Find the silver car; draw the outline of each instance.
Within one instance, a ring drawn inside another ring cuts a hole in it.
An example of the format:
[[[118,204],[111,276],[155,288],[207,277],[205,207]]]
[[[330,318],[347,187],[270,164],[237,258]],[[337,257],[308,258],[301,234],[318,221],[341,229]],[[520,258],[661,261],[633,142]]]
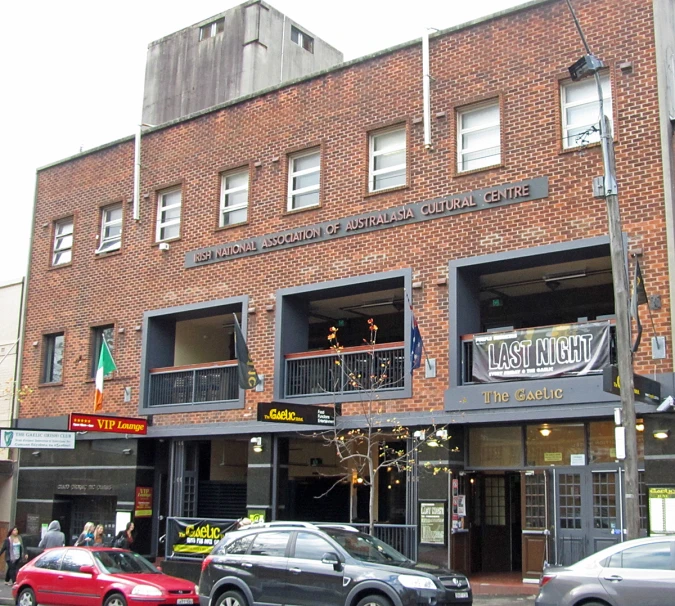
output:
[[[568,567],[551,567],[544,570],[540,580],[540,590],[535,602],[536,606],[620,606],[675,606],[675,536],[671,535],[631,540],[611,546]]]

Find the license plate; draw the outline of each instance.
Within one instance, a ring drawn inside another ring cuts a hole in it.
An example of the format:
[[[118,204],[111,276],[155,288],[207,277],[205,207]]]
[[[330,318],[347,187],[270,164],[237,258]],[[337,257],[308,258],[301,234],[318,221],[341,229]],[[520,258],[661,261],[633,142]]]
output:
[[[194,603],[192,598],[181,598],[177,599],[177,604],[179,605],[188,604],[192,604]]]
[[[469,596],[468,592],[457,592],[456,591],[455,596],[457,599],[461,599],[463,598],[465,599],[469,597]]]

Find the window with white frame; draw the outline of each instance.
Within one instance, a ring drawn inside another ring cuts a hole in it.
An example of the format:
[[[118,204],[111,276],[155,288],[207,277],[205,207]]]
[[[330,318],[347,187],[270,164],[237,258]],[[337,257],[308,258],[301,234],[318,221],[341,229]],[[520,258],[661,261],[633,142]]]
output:
[[[369,191],[373,192],[401,186],[406,184],[406,130],[404,126],[377,132],[370,135],[369,142]]]
[[[182,193],[180,189],[174,189],[159,194],[158,201],[156,228],[156,241],[159,242],[179,237],[180,233],[181,206],[182,200]]]
[[[60,220],[55,223],[54,232],[54,240],[52,262],[53,266],[68,264],[72,261],[73,233],[74,225],[74,219],[72,217]]]
[[[219,33],[224,31],[225,18],[223,17],[205,25],[201,26],[199,32],[200,37],[200,41],[202,41],[215,36]]]
[[[96,253],[104,253],[119,250],[121,246],[122,228],[123,210],[122,203],[117,203],[101,208],[101,230],[99,236],[99,245]]]
[[[294,26],[291,26],[291,41],[297,44],[310,53],[314,53],[314,39]]]
[[[43,337],[43,365],[41,378],[43,383],[61,383],[63,376],[64,333],[60,333],[48,334]]]
[[[318,205],[320,196],[320,150],[311,150],[289,156],[288,183],[288,196],[287,207],[289,211]]]
[[[458,124],[457,131],[458,137],[457,150],[458,162],[457,167],[459,172],[471,171],[500,164],[501,160],[501,144],[500,107],[497,99],[490,102],[461,109],[458,113]]]
[[[598,88],[594,77],[590,77],[583,80],[575,82],[569,80],[562,83],[561,90],[561,106],[563,149],[572,148],[599,142],[600,138],[599,124],[600,116]],[[611,90],[609,74],[600,74],[600,79],[603,98],[604,112],[612,124],[612,105]]]
[[[222,174],[221,187],[220,214],[219,225],[222,227],[246,222],[248,218],[249,170],[239,170],[239,171]]]

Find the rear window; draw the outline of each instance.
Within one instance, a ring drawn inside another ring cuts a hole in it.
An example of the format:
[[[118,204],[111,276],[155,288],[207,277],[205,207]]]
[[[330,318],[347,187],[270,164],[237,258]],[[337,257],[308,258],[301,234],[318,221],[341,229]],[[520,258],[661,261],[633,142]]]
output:
[[[112,551],[100,551],[94,552],[94,557],[102,570],[107,573],[112,574],[126,573],[137,574],[141,573],[146,574],[160,574],[160,572],[149,562],[139,555],[132,552],[110,550]]]
[[[251,549],[251,555],[258,555],[276,557],[284,557],[290,534],[289,532],[276,532],[268,532],[260,533],[255,536]]]
[[[36,568],[51,570],[59,570],[61,560],[65,552],[65,549],[57,549],[48,551],[38,557],[34,564]]]

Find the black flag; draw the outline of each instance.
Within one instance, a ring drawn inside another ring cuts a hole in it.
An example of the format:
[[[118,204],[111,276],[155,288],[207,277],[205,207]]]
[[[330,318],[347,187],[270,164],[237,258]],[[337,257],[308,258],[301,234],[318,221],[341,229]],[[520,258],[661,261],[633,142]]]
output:
[[[631,301],[631,315],[636,323],[637,332],[635,340],[632,346],[632,352],[635,353],[639,347],[641,341],[642,331],[642,325],[639,316],[639,306],[648,303],[648,299],[641,270],[639,265],[639,261],[636,259],[635,275],[634,278]]]
[[[238,321],[236,315],[234,315],[235,325],[234,323],[235,349],[238,362],[238,381],[241,388],[246,390],[255,388],[258,384],[260,380],[254,366],[249,354],[247,345],[243,335]]]

